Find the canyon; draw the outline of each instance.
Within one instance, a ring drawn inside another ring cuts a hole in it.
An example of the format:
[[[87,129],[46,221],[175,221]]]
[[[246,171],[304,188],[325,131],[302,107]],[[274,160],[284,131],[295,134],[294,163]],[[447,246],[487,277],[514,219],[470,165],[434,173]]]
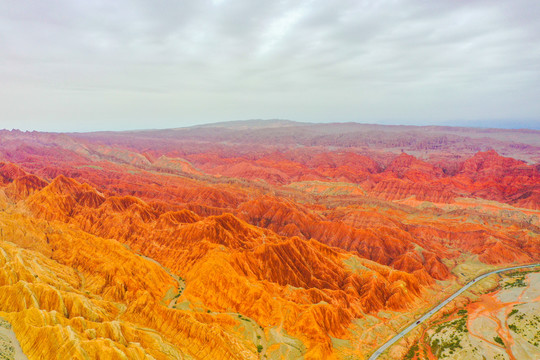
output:
[[[502,266],[540,262],[540,131],[438,127],[409,127],[354,124],[308,124],[285,121],[244,121],[166,130],[83,133],[57,133],[0,131],[0,318],[8,323],[27,359],[364,359],[402,327],[476,275]]]

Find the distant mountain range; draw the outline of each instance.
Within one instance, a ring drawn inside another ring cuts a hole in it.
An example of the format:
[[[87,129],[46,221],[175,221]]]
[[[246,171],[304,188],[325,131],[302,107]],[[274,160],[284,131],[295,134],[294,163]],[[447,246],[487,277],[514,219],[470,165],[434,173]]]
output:
[[[174,141],[198,141],[219,143],[254,144],[274,147],[305,146],[311,147],[317,146],[366,150],[383,150],[393,152],[406,152],[424,158],[433,155],[443,155],[454,154],[460,156],[468,156],[479,151],[494,150],[503,155],[520,159],[532,163],[540,163],[540,130],[479,128],[439,126],[406,126],[351,123],[303,123],[286,120],[247,120],[216,123],[176,129],[86,133],[74,136],[97,139],[106,134],[108,138],[119,142],[121,138],[140,139],[167,139],[174,147]]]

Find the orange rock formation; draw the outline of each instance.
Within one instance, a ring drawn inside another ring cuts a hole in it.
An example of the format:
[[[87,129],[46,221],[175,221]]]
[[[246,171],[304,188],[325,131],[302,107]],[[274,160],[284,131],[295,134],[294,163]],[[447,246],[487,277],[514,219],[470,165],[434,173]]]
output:
[[[1,131],[0,166],[0,316],[10,321],[25,353],[32,359],[84,358],[137,359],[234,359],[279,358],[295,351],[306,359],[338,359],[342,355],[333,339],[349,340],[364,329],[355,328],[355,320],[370,315],[383,324],[390,317],[431,303],[430,295],[441,286],[440,280],[456,281],[452,267],[466,261],[498,265],[537,261],[540,257],[539,214],[540,174],[536,166],[488,151],[452,162],[372,151],[349,147],[335,149],[322,138],[304,147],[236,144],[235,140],[213,145],[197,138],[184,142],[155,142],[155,134],[135,135],[127,143],[123,135],[82,136]],[[348,351],[360,357],[366,354],[352,344]]]

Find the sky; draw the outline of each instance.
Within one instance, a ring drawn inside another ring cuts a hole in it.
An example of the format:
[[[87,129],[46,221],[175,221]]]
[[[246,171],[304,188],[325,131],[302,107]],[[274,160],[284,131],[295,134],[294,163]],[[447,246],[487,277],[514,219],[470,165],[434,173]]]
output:
[[[0,0],[0,128],[49,131],[121,130],[180,127],[203,123],[248,119],[285,119],[308,122],[361,122],[387,124],[419,124],[540,128],[540,0],[388,0],[325,1],[201,0],[186,1],[108,0]]]

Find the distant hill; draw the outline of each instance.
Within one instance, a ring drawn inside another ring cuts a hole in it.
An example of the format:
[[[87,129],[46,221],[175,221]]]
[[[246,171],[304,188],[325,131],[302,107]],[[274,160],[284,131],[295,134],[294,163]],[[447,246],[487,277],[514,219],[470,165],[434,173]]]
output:
[[[118,144],[125,143],[127,136],[132,144],[144,139],[150,141],[167,140],[168,146],[174,147],[176,142],[195,141],[210,143],[220,143],[277,147],[288,147],[292,146],[315,147],[320,146],[327,147],[378,151],[383,150],[395,153],[406,152],[422,158],[426,158],[433,155],[455,155],[459,157],[467,157],[479,151],[496,150],[499,154],[516,158],[531,163],[540,163],[540,130],[479,128],[436,126],[386,125],[353,123],[304,123],[285,120],[247,120],[217,123],[181,128],[158,130],[148,130],[117,132],[103,132],[72,134],[78,138],[112,141]]]

